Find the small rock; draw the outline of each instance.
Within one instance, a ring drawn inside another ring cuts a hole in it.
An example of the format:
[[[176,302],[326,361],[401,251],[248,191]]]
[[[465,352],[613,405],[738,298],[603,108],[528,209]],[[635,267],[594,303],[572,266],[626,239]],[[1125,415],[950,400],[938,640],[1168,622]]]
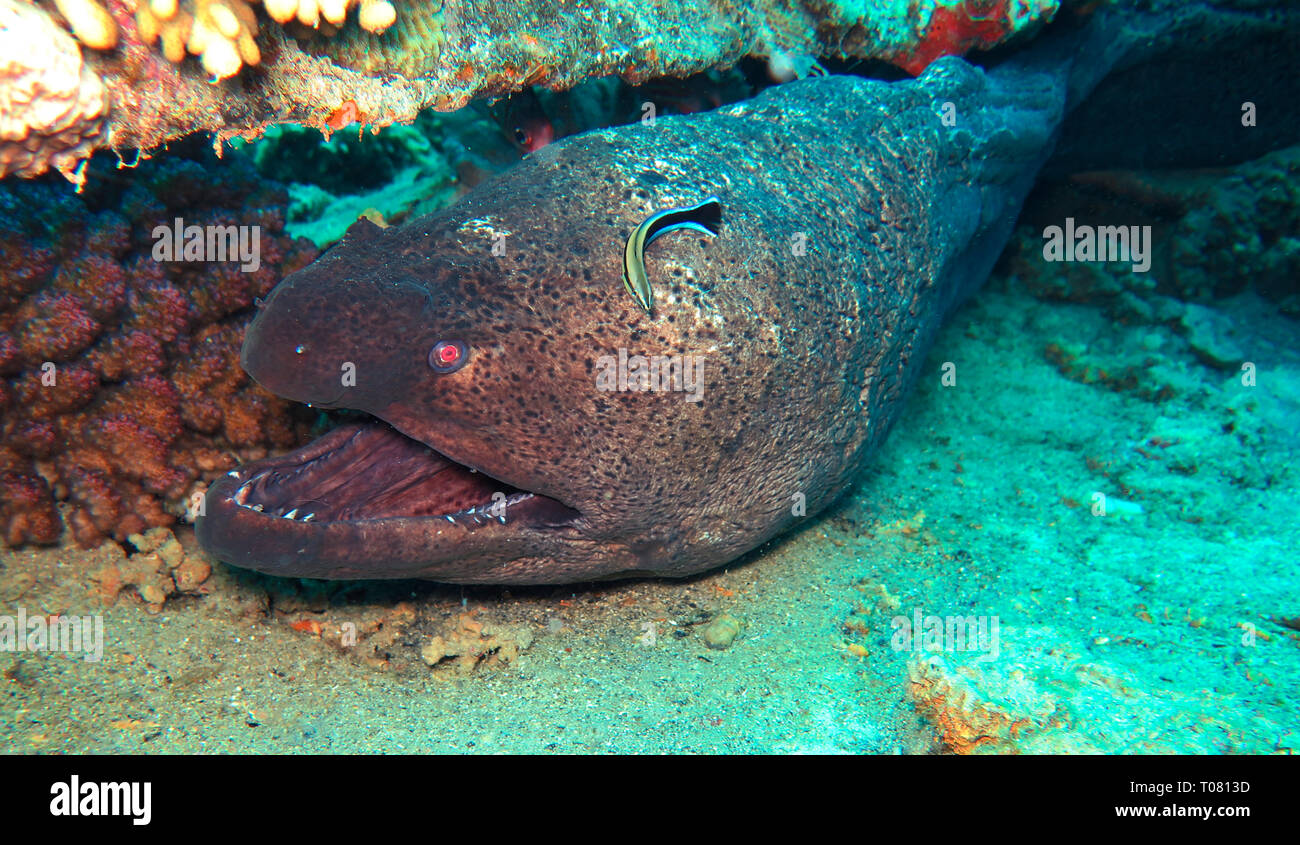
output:
[[[1147,301],[1152,304],[1154,322],[1165,324],[1177,323],[1182,318],[1185,308],[1184,303],[1170,297],[1152,294],[1147,297]]]
[[[1155,310],[1153,306],[1129,290],[1123,290],[1116,297],[1111,307],[1112,314],[1121,322],[1135,325],[1148,324],[1154,321],[1155,315]]]
[[[1215,310],[1196,304],[1187,304],[1180,322],[1189,344],[1198,357],[1208,365],[1224,369],[1237,369],[1246,357],[1235,341],[1235,328],[1229,319]]]
[[[743,621],[727,613],[721,613],[703,631],[702,636],[707,646],[712,649],[721,650],[730,647],[746,625]]]
[[[1145,511],[1140,504],[1111,496],[1105,499],[1105,516],[1124,519],[1132,519],[1142,515]]]

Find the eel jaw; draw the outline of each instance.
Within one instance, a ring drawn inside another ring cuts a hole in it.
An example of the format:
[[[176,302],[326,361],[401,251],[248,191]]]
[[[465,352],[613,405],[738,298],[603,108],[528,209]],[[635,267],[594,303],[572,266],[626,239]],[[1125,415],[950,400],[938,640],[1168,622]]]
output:
[[[552,498],[515,488],[459,463],[382,422],[344,425],[294,452],[240,466],[210,487],[196,529],[201,544],[225,562],[275,575],[326,578],[423,577],[459,581],[476,581],[474,567],[499,563],[548,545],[546,535],[570,534],[582,515]]]

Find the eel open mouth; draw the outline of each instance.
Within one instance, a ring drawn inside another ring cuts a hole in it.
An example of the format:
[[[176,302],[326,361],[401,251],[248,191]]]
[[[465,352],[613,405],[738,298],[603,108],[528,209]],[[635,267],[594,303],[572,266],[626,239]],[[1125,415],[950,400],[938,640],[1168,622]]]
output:
[[[478,561],[517,557],[536,546],[558,541],[578,528],[582,514],[550,497],[513,486],[452,460],[431,447],[378,421],[343,425],[296,451],[241,466],[210,486],[196,529],[201,544],[222,561],[272,574],[325,578],[425,577],[444,571],[463,580]]]
[[[577,512],[548,497],[515,488],[451,460],[424,444],[404,435],[382,422],[343,425],[299,450],[243,467],[228,475],[238,484],[228,495],[235,505],[269,516],[306,523],[322,523],[395,518],[433,518],[475,526],[488,522],[521,519],[533,524],[560,524],[573,520]]]

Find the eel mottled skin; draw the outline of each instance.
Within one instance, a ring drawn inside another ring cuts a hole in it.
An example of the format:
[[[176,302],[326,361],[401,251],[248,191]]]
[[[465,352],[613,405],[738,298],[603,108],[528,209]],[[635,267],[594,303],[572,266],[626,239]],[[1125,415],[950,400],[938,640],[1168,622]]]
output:
[[[684,576],[724,564],[797,524],[797,500],[813,515],[841,493],[893,424],[944,316],[987,277],[1070,103],[1102,73],[1078,73],[1064,47],[1047,46],[989,73],[955,58],[940,60],[917,80],[888,83],[838,76],[792,83],[711,113],[583,134],[553,145],[439,213],[385,231],[363,221],[316,263],[286,278],[267,299],[248,331],[242,363],[255,380],[279,395],[318,406],[357,409],[382,420],[339,428],[299,452],[244,466],[210,488],[197,530],[201,543],[223,561],[279,575],[342,579],[411,577],[463,583],[560,583],[639,575]],[[691,205],[718,196],[725,217],[719,237],[677,232],[655,241],[644,257],[656,293],[653,315],[640,308],[621,283],[623,243],[639,222],[658,209]],[[626,354],[698,356],[704,366],[699,402],[677,392],[605,391],[597,388],[598,361]],[[433,370],[429,352],[444,341],[463,342],[469,354],[453,373]]]

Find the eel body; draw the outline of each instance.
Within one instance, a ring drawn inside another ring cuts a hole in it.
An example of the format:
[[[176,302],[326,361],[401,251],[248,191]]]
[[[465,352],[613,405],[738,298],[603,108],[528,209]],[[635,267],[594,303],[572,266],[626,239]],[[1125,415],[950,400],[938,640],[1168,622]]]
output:
[[[556,583],[640,575],[684,576],[729,562],[817,512],[841,493],[892,425],[945,315],[986,279],[1064,116],[1073,85],[1069,60],[1029,61],[988,73],[952,57],[938,61],[919,79],[892,83],[837,76],[794,82],[713,112],[588,133],[551,145],[444,211],[384,231],[363,221],[316,263],[282,280],[247,331],[242,364],[255,379],[276,394],[324,408],[358,409],[374,419],[337,428],[299,451],[241,467],[210,487],[197,536],[219,559],[272,574],[323,578],[422,578],[465,583]],[[691,207],[716,196],[726,221],[716,237],[684,231],[646,247],[643,262],[654,282],[652,314],[626,294],[622,281],[625,242],[641,222],[661,209]]]

